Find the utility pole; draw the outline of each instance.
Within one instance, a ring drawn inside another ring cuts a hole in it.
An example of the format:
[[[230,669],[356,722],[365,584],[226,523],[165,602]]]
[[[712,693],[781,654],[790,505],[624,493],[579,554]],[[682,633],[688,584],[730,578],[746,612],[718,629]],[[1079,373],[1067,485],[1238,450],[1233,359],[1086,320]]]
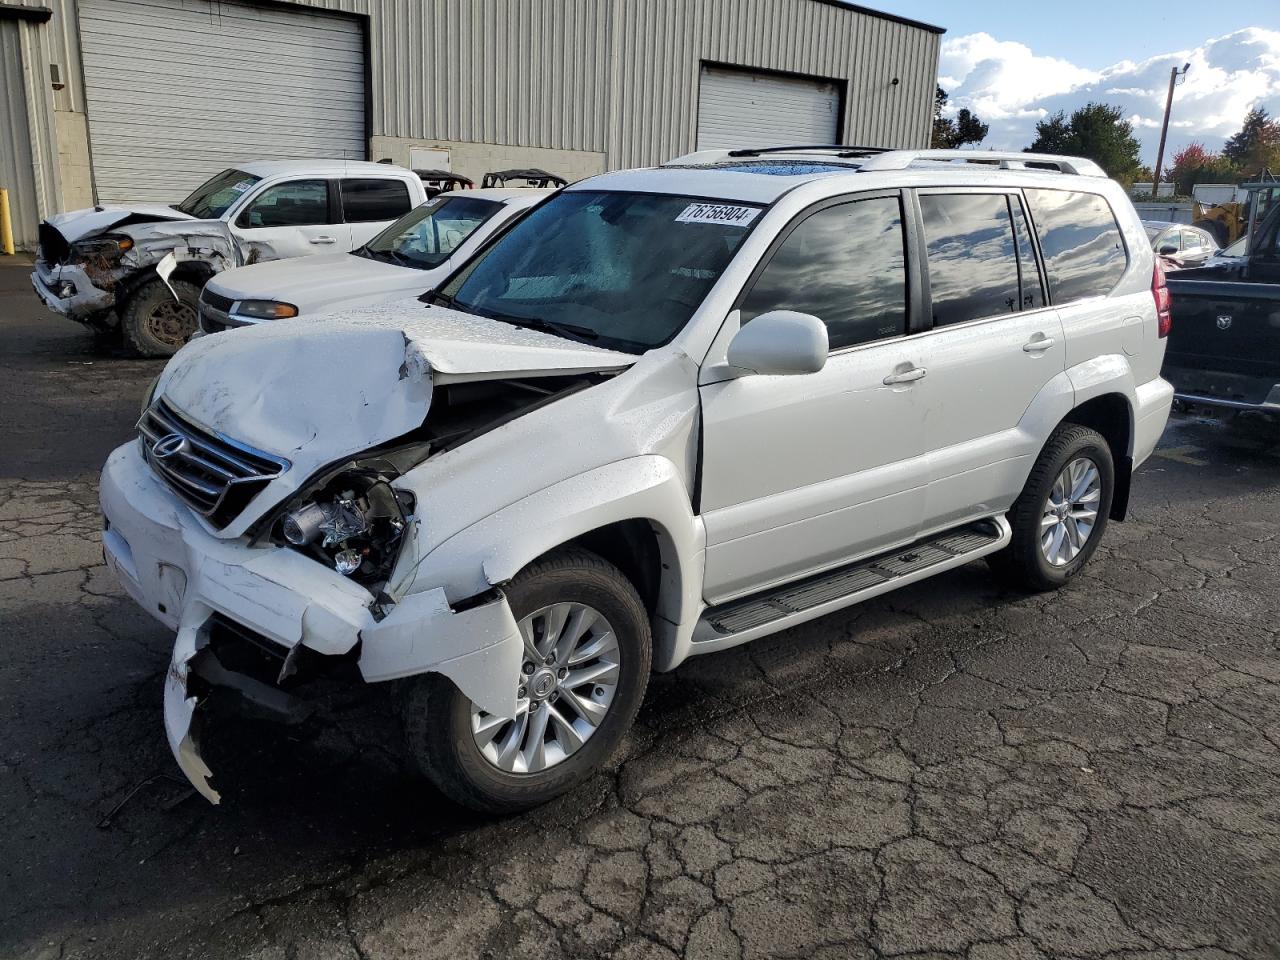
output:
[[[1186,63],[1181,69],[1171,68],[1170,78],[1156,163],[1154,169],[1152,189],[1152,200],[1158,199],[1158,191],[1173,97],[1175,87],[1180,79],[1184,79],[1190,65]]]

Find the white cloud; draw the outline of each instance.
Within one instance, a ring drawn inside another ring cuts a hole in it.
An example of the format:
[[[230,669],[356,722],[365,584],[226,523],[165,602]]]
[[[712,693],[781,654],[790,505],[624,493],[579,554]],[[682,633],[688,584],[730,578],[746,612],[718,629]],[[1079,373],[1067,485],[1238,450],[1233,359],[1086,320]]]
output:
[[[1191,69],[1176,94],[1165,158],[1195,139],[1214,149],[1239,128],[1246,112],[1260,101],[1275,114],[1280,113],[1280,32],[1258,28],[1248,28],[1208,41],[1192,50],[1172,52],[1139,62],[1124,61],[1094,72],[1061,59],[1037,55],[1027,46],[979,33],[947,39],[942,45],[938,81],[950,95],[950,112],[966,106],[991,126],[985,147],[1000,149],[1022,149],[1035,138],[1035,122],[1059,110],[1071,111],[1092,100],[1118,105],[1134,125],[1135,134],[1143,144],[1142,161],[1153,163],[1171,68],[1190,62]]]

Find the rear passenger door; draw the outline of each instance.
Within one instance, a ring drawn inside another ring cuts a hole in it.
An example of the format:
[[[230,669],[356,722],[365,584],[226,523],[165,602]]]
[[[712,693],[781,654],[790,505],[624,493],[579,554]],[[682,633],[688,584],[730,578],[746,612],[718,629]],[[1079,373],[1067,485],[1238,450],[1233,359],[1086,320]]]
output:
[[[248,241],[247,256],[254,259],[283,259],[322,253],[346,252],[351,249],[351,230],[342,223],[336,200],[336,182],[321,178],[278,182],[268,185],[248,201],[232,221],[232,232],[242,241]]]
[[[921,383],[927,408],[924,435],[930,463],[930,478],[925,507],[924,531],[946,528],[972,518],[1004,511],[1019,491],[1043,439],[1036,432],[1020,429],[1020,421],[1037,395],[1065,368],[1065,340],[1057,312],[1047,304],[1028,219],[1019,190],[951,189],[917,191],[926,304],[933,329],[921,338],[927,376]]]
[[[410,210],[413,205],[407,184],[401,179],[369,177],[365,178],[344,178],[339,181],[339,187],[343,218],[350,231],[350,249],[358,248],[371,240],[387,226]]]

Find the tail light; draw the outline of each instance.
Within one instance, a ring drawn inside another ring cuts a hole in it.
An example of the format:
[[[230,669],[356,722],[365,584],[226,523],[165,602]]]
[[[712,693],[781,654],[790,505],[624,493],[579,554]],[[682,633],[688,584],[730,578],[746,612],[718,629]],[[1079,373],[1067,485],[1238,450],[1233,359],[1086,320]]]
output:
[[[1158,255],[1155,259],[1152,286],[1152,293],[1157,313],[1157,333],[1159,338],[1166,338],[1169,334],[1172,326],[1171,307],[1171,298],[1167,285],[1165,273]]]

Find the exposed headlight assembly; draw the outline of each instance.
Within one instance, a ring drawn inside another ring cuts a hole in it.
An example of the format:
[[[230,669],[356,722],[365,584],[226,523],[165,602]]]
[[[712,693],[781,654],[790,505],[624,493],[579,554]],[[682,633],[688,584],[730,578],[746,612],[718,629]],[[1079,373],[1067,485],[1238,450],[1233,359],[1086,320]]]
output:
[[[117,259],[135,246],[131,237],[116,235],[105,235],[99,237],[78,241],[72,244],[70,248],[73,255],[76,259],[85,260],[100,258],[111,260]]]
[[[290,545],[305,552],[344,575],[370,587],[386,582],[397,558],[404,532],[411,519],[414,506],[410,494],[394,490],[379,471],[357,469],[339,473],[281,516],[278,527],[279,536]]]

